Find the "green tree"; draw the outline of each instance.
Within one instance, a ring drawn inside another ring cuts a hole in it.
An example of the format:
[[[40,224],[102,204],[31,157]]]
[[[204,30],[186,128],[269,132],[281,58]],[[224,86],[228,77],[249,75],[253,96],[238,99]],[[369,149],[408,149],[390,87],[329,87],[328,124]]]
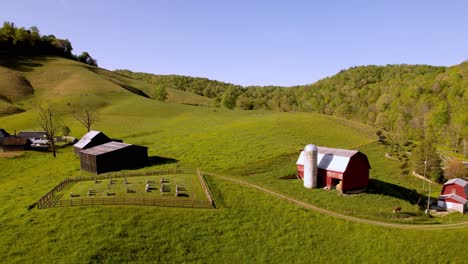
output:
[[[30,45],[33,46],[38,45],[40,41],[40,36],[39,29],[35,26],[33,26],[29,28],[30,34]]]
[[[51,45],[57,49],[65,54],[66,54],[70,55],[72,50],[73,50],[72,46],[69,40],[65,39],[65,40],[56,38],[52,41]]]
[[[443,172],[441,168],[441,164],[442,160],[437,152],[436,145],[436,139],[433,134],[428,135],[428,132],[422,141],[418,145],[415,149],[412,154],[412,161],[414,169],[417,173],[423,175],[425,170],[426,177],[427,177],[435,181],[440,182],[443,180]]]
[[[30,36],[27,30],[23,28],[18,28],[15,33],[14,40],[14,44],[17,45],[29,45],[30,40],[29,37]]]
[[[65,136],[69,136],[71,132],[70,128],[67,126],[63,126],[62,129],[62,135]]]
[[[93,58],[91,57],[89,53],[85,51],[86,52],[81,52],[83,53],[78,56],[78,61],[85,63],[89,65],[97,67],[98,66],[97,61]]]
[[[13,41],[13,40],[15,36],[16,28],[14,24],[14,23],[5,21],[3,24],[3,26],[0,30],[0,40],[9,41],[7,40]]]
[[[168,98],[168,93],[165,87],[164,86],[159,84],[160,85],[156,85],[153,96],[153,98],[159,101],[163,101],[163,102],[167,100]]]
[[[221,99],[221,105],[226,108],[231,109],[232,109],[235,107],[236,103],[236,99],[237,97],[233,88],[231,87],[229,87],[224,93]]]

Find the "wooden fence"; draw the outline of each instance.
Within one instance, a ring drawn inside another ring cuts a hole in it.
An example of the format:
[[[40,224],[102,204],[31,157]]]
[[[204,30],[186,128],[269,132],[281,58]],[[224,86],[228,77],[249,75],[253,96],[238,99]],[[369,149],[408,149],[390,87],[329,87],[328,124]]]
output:
[[[214,205],[212,197],[206,185],[206,183],[202,175],[202,173],[200,169],[197,169],[197,175],[200,181],[206,196],[210,204],[214,207],[216,205]]]
[[[73,179],[65,179],[56,186],[50,191],[39,199],[39,200],[36,204],[39,209],[47,208],[53,206],[54,202],[56,199],[55,193],[58,192],[62,191],[64,188],[68,186],[68,184],[76,181]]]
[[[85,206],[104,205],[137,205],[152,206],[173,207],[196,208],[213,208],[211,202],[209,201],[183,200],[168,199],[146,198],[129,198],[123,197],[117,198],[94,198],[62,199],[56,201],[53,205],[53,207]]]
[[[112,178],[114,179],[128,177],[150,176],[159,175],[180,174],[182,174],[187,173],[181,170],[178,170],[174,168],[174,169],[161,170],[153,171],[131,172],[120,172],[106,173],[97,175],[89,176],[85,176],[75,177],[76,182],[77,181],[85,181],[100,180]]]
[[[172,170],[152,171],[115,174],[107,174],[90,177],[78,177],[65,179],[56,186],[50,191],[42,197],[36,203],[37,208],[41,209],[53,207],[83,206],[102,205],[141,205],[154,206],[173,207],[196,208],[213,208],[213,201],[199,170],[197,170],[197,174],[200,179],[203,188],[207,196],[208,201],[181,199],[171,199],[149,198],[132,198],[124,197],[102,198],[90,198],[62,199],[55,194],[61,191],[71,183],[82,181],[89,181],[113,178],[134,177],[156,175],[180,174],[185,172],[174,169]]]

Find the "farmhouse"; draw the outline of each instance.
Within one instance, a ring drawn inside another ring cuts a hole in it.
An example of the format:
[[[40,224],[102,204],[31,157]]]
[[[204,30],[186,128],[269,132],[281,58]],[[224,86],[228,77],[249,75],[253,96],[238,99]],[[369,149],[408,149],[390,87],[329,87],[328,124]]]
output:
[[[321,147],[317,147],[313,145],[307,145],[305,149],[301,153],[296,163],[298,171],[298,177],[304,180],[304,184],[307,188],[320,187],[325,187],[329,189],[335,188],[343,192],[357,191],[366,189],[368,184],[370,165],[366,155],[356,150],[350,150]],[[312,175],[311,178],[303,178],[309,169]],[[308,153],[312,153],[309,163],[307,158]]]
[[[96,174],[127,169],[131,169],[140,168],[148,165],[149,161],[147,147],[122,143],[113,141],[80,151],[80,157],[81,169],[92,173]]]
[[[28,138],[31,143],[31,148],[47,148],[49,147],[48,142],[49,144],[49,141],[45,132],[21,132],[19,133],[18,133],[17,137],[24,138]]]
[[[468,201],[467,203],[468,195],[468,182],[462,179],[457,178],[449,180],[445,183],[441,191],[441,195],[438,199],[438,206],[447,210],[460,211],[458,212],[464,213],[468,208]]]
[[[12,137],[7,137],[3,140],[2,145],[2,147],[3,151],[7,152],[8,151],[23,151],[31,148],[31,142],[28,138]]]
[[[113,141],[112,139],[108,137],[103,133],[99,131],[90,131],[83,136],[80,141],[79,141],[75,144],[74,145],[74,154],[79,155],[82,150],[94,147],[103,144]]]

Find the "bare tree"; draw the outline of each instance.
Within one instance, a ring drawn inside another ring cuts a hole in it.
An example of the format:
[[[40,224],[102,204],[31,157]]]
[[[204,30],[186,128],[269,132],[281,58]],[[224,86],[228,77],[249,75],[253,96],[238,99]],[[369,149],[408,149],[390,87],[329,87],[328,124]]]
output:
[[[50,143],[52,148],[53,156],[56,157],[56,153],[55,138],[60,128],[60,123],[57,117],[55,112],[49,108],[47,108],[39,107],[39,124],[42,129],[46,134],[46,136]]]
[[[97,111],[94,108],[87,104],[83,105],[81,105],[80,108],[75,110],[73,114],[74,118],[78,121],[86,128],[88,132],[91,130],[91,126],[97,121],[98,117]]]

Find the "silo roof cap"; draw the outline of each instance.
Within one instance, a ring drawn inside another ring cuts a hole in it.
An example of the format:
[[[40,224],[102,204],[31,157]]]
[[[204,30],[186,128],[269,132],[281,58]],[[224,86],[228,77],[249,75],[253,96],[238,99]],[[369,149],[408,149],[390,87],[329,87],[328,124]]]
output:
[[[316,146],[312,144],[309,144],[305,146],[304,151],[313,151],[317,152],[318,150]]]

